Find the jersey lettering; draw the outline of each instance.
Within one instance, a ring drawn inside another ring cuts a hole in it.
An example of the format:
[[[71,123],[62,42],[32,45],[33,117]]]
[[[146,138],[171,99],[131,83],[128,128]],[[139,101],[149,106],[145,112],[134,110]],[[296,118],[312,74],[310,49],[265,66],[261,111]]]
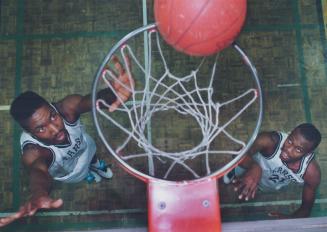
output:
[[[75,156],[77,153],[78,155],[78,152],[80,149],[82,142],[82,138],[76,138],[75,141],[75,143],[71,150],[68,150],[66,154],[68,155],[64,157],[63,156],[63,160],[68,160]]]
[[[273,170],[271,175],[269,176],[269,180],[275,183],[284,183],[286,180],[292,182],[297,182],[295,178],[290,174],[288,170],[287,170],[282,167],[278,167]]]

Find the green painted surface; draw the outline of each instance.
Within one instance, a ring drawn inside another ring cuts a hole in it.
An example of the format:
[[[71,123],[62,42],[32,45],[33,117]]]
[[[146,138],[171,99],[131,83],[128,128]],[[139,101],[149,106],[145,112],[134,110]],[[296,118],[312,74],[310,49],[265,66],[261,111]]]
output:
[[[113,1],[87,1],[2,0],[0,20],[0,106],[7,106],[16,95],[25,90],[31,89],[51,100],[57,100],[71,93],[89,94],[94,75],[103,58],[119,38],[146,22],[153,22],[152,1],[119,0]],[[246,50],[258,69],[265,93],[265,116],[261,130],[290,130],[297,124],[304,121],[312,122],[317,125],[325,139],[327,133],[326,114],[327,84],[325,55],[326,47],[325,32],[326,2],[293,0],[288,2],[249,0],[247,22],[237,42]],[[116,176],[113,180],[96,185],[89,185],[82,183],[68,186],[60,183],[54,185],[52,197],[63,197],[65,204],[62,209],[52,212],[45,212],[31,219],[24,219],[15,223],[2,231],[48,231],[70,229],[88,229],[141,226],[146,225],[146,188],[145,184],[124,172],[113,158],[107,154],[99,139],[97,139],[99,154],[112,164]],[[20,163],[19,128],[10,118],[7,107],[3,108],[0,112],[0,150],[2,154],[0,165],[0,187],[3,201],[0,205],[1,217],[13,212],[29,197],[27,174]],[[220,189],[223,221],[265,219],[267,210],[277,210],[290,211],[298,207],[300,196],[299,188],[295,188],[281,194],[258,194],[256,201],[242,204],[236,200],[231,188],[221,185]],[[320,186],[312,216],[326,216],[327,194],[326,173],[323,171],[323,180]],[[324,139],[317,152],[317,158],[323,170],[327,168],[327,144]],[[82,117],[88,131],[93,137],[97,137],[90,115]],[[176,128],[183,128],[182,123]],[[143,16],[147,9],[147,17]]]

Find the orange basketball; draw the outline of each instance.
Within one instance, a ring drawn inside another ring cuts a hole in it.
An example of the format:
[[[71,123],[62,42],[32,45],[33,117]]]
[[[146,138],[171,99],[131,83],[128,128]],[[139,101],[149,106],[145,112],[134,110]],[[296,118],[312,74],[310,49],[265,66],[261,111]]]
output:
[[[155,18],[159,31],[167,43],[174,47],[177,50],[190,55],[199,56],[207,56],[216,53],[230,45],[239,34],[244,23],[246,15],[246,0],[155,0],[154,5],[154,12]]]

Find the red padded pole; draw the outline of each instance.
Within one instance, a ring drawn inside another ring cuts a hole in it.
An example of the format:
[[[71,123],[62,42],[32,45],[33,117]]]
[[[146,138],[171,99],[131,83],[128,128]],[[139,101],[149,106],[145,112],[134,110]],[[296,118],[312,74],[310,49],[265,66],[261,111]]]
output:
[[[217,183],[216,179],[209,179],[198,182],[171,182],[173,183],[150,181],[148,185],[148,232],[154,232],[217,232],[221,232],[221,220],[219,199]]]

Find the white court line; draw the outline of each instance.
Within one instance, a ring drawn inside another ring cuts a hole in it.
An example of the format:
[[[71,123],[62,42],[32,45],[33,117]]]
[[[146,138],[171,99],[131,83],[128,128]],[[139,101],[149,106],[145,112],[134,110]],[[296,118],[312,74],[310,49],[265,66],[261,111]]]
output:
[[[223,208],[229,208],[248,207],[259,207],[271,205],[275,206],[278,205],[278,206],[294,204],[301,204],[302,202],[302,200],[286,200],[284,201],[276,201],[258,202],[247,202],[234,204],[234,203],[225,204],[221,204],[220,207]],[[315,204],[325,204],[327,203],[327,199],[316,199],[315,202]]]
[[[280,88],[295,87],[297,87],[301,85],[298,83],[291,83],[289,84],[277,84],[277,87]]]
[[[119,210],[111,210],[89,211],[61,211],[43,212],[37,213],[37,216],[45,217],[64,216],[71,216],[92,215],[115,214],[141,213],[145,213],[148,211],[145,209],[123,209]],[[221,209],[228,208],[252,207],[259,207],[272,205],[275,206],[281,206],[285,205],[296,204],[300,205],[301,204],[301,200],[286,200],[284,201],[278,201],[256,202],[241,203],[233,204],[234,203],[226,204],[221,204],[220,207]],[[320,204],[325,204],[327,203],[327,199],[316,199],[315,201],[315,205]],[[4,213],[0,213],[0,217],[5,217],[10,215],[14,212],[2,212]]]
[[[50,216],[50,217],[57,216],[76,216],[89,215],[87,216],[94,215],[113,214],[119,214],[138,213],[145,213],[146,211],[146,209],[122,209],[118,210],[109,210],[89,211],[61,211],[43,212],[39,212],[38,211],[37,216],[45,217]],[[2,212],[4,213],[0,213],[0,217],[5,217],[13,214],[13,212]]]
[[[10,105],[0,105],[0,111],[8,111],[10,109]]]
[[[10,109],[10,105],[0,105],[0,111],[9,111]],[[125,104],[127,105],[131,105],[133,104],[129,101]]]

